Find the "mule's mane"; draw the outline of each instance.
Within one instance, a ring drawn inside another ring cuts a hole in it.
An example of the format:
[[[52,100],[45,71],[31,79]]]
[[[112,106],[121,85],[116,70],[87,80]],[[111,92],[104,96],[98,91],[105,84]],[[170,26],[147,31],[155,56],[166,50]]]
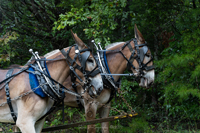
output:
[[[122,43],[125,43],[123,42],[114,42],[116,43],[112,43],[106,46],[106,47],[104,48],[109,49]]]
[[[14,68],[20,69],[21,66],[17,64],[13,64],[8,67],[6,68],[0,68],[2,70],[8,70],[13,68],[16,69]],[[54,50],[44,55],[44,57],[48,58],[49,57],[59,52],[61,50],[57,49],[55,50]]]
[[[48,58],[49,57],[59,52],[61,50],[57,49],[55,50],[54,50],[44,55],[44,57]]]

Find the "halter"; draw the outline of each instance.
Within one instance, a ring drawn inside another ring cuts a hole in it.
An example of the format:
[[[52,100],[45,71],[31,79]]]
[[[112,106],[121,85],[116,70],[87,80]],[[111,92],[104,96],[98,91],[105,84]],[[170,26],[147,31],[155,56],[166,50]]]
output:
[[[66,53],[64,49],[61,50],[61,52],[64,56],[67,62],[70,67],[71,73],[71,80],[73,84],[72,83],[73,88],[76,88],[76,85],[74,83],[77,77],[81,82],[85,83],[84,84],[84,88],[85,92],[89,87],[91,87],[90,81],[91,81],[90,77],[94,77],[95,76],[99,73],[100,73],[100,70],[98,69],[98,65],[91,71],[85,70],[86,68],[86,62],[90,54],[91,49],[87,48],[89,49],[84,49],[80,50],[78,49],[78,45],[76,44],[74,45],[72,45]],[[70,58],[69,53],[72,47],[75,47],[75,54],[76,54],[74,58],[75,59],[71,59],[71,56]],[[82,72],[86,80],[84,81],[81,79],[75,71],[75,69],[77,69],[81,72]],[[76,61],[77,57],[80,62],[81,64],[81,66],[78,65]],[[80,53],[85,52],[82,54]]]

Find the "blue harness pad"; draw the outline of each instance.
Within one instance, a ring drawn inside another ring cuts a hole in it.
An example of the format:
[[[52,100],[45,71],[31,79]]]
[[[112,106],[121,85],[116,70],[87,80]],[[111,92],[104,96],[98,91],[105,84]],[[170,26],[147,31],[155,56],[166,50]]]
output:
[[[43,98],[47,96],[40,87],[38,88],[37,88],[39,85],[39,83],[35,74],[29,73],[29,79],[31,88],[33,91],[36,87],[37,89],[33,92]],[[45,63],[45,67],[49,76],[50,76],[46,63],[45,61],[44,65]],[[31,67],[29,67],[29,70],[34,72],[35,70]]]
[[[105,64],[107,69],[109,73],[110,74],[111,74],[110,69],[109,69],[106,56],[106,52],[104,50],[103,55]],[[113,76],[111,75],[111,78],[114,80]]]

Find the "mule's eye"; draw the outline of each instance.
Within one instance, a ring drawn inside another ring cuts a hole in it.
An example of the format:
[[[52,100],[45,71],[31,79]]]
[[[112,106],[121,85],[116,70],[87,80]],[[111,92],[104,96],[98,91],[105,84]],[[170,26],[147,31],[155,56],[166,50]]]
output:
[[[93,60],[89,58],[86,60],[91,63],[93,63]]]

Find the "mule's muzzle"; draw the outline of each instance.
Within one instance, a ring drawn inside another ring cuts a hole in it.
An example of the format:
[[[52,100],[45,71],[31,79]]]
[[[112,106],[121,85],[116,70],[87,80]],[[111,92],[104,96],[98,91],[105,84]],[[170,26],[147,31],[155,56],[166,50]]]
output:
[[[103,82],[101,78],[99,80],[98,76],[96,77],[95,77],[92,79],[90,79],[90,88],[89,86],[88,91],[89,95],[93,97],[96,96],[100,95],[101,91],[102,93],[103,87]]]
[[[93,97],[99,96],[103,89],[103,87],[97,88],[96,88],[93,86],[89,88],[88,91],[89,95]]]
[[[139,86],[144,88],[148,88],[153,84],[154,80],[152,79],[147,79],[149,78],[142,77],[140,80]]]

